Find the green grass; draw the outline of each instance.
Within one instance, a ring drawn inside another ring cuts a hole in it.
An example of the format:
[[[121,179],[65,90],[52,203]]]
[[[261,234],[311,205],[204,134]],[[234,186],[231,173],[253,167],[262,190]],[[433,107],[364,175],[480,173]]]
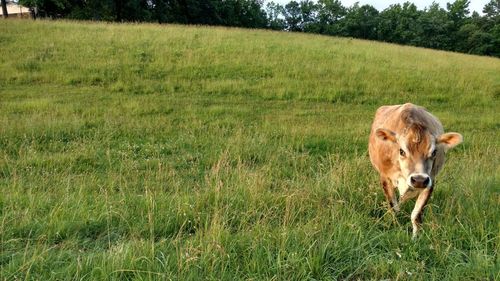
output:
[[[279,32],[201,27],[6,20],[0,22],[0,278],[4,280],[367,280],[499,280],[500,262],[500,60],[496,59],[348,39]],[[371,120],[378,105],[406,102],[423,105],[440,118],[447,130],[462,132],[466,142],[450,152],[424,218],[423,233],[412,242],[409,216],[414,202],[407,203],[395,219],[388,211],[376,174],[367,157],[367,141]]]

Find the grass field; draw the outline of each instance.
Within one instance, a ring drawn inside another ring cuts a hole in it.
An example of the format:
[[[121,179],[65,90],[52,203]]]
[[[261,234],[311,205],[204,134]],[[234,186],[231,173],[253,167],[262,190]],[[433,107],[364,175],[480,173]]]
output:
[[[1,280],[458,280],[500,280],[500,59],[495,59],[341,38],[252,30],[200,27],[2,20],[0,24],[0,274]],[[423,105],[440,118],[446,130],[463,133],[464,143],[450,152],[424,217],[423,231],[416,241],[411,241],[410,201],[396,217],[388,212],[378,177],[368,161],[367,145],[370,123],[377,106],[408,102]]]

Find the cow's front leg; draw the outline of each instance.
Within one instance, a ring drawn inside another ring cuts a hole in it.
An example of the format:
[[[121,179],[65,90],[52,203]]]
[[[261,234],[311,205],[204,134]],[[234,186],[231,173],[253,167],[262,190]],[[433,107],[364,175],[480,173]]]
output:
[[[391,181],[387,178],[381,177],[381,182],[384,192],[384,194],[387,200],[391,207],[395,212],[399,212],[399,206],[397,198],[394,193],[394,189],[395,189]]]
[[[419,194],[414,208],[411,214],[411,220],[413,228],[413,232],[412,239],[415,239],[420,228],[420,226],[422,222],[422,216],[423,210],[428,201],[429,200],[433,190],[432,186],[428,188],[426,188]]]

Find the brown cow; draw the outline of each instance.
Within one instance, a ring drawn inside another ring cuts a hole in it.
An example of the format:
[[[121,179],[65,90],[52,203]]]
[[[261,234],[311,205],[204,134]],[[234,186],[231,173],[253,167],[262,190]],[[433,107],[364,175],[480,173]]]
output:
[[[369,141],[369,152],[371,163],[379,173],[385,196],[394,211],[399,211],[399,204],[409,199],[417,197],[416,203],[411,215],[413,230],[413,238],[415,238],[420,227],[422,211],[430,197],[433,190],[436,176],[443,166],[445,159],[445,151],[456,146],[462,142],[462,135],[455,133],[444,133],[442,125],[438,119],[422,107],[408,103],[403,105],[382,106],[377,111],[371,129]],[[397,186],[400,198],[399,203],[394,191]]]

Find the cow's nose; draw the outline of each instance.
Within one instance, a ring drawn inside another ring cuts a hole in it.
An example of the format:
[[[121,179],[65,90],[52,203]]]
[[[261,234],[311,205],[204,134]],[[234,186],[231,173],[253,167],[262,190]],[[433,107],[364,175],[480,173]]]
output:
[[[430,182],[430,177],[426,175],[414,175],[410,177],[411,185],[416,188],[423,188],[428,186]]]

